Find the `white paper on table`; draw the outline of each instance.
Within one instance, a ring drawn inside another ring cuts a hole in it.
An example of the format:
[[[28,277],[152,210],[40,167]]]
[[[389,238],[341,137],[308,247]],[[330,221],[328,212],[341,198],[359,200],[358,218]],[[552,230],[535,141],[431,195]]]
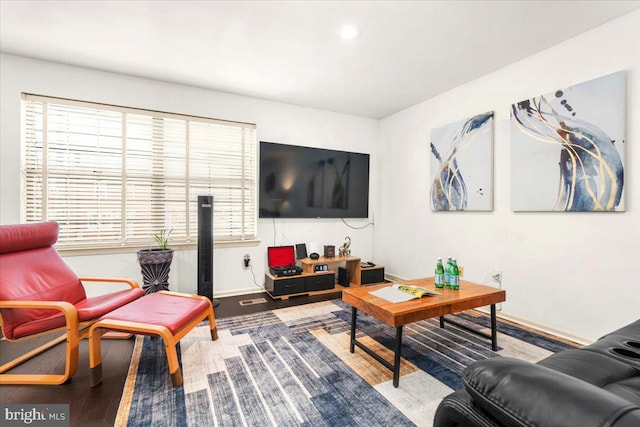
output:
[[[393,303],[402,302],[408,301],[412,299],[416,299],[417,297],[409,293],[400,290],[393,286],[389,286],[377,290],[369,292],[371,294],[386,300]]]

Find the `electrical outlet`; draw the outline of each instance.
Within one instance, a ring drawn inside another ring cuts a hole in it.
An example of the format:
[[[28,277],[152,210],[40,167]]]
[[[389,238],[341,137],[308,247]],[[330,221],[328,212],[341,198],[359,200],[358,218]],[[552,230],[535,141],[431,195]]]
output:
[[[243,260],[245,269],[246,267],[247,269],[250,265],[250,256],[249,254],[245,254]]]
[[[499,288],[502,289],[502,272],[499,268],[494,268],[492,274],[491,273],[491,278],[493,282],[497,283]],[[498,303],[496,306],[497,311],[501,311],[502,309],[502,303]]]
[[[493,281],[501,284],[502,280],[502,272],[500,271],[494,271],[492,275],[492,279]]]

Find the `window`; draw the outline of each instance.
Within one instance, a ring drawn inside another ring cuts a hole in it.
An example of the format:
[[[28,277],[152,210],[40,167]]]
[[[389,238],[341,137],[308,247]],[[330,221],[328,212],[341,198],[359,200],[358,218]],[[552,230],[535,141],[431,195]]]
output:
[[[23,223],[55,219],[60,225],[59,248],[115,247],[131,247],[148,245],[153,234],[164,228],[172,228],[171,245],[197,243],[197,195],[214,195],[214,237],[216,241],[252,240],[256,238],[256,157],[257,149],[255,125],[31,95],[25,94],[23,98],[22,202],[21,211]]]

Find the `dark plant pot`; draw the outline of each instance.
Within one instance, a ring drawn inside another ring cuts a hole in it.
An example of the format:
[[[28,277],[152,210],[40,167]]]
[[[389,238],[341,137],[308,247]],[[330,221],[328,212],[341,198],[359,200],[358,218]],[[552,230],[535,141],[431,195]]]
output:
[[[156,292],[162,290],[169,290],[169,286],[168,281],[171,263],[173,256],[173,249],[168,249],[164,250],[158,249],[144,249],[137,252],[138,260],[140,264],[143,278],[143,288],[147,294]]]

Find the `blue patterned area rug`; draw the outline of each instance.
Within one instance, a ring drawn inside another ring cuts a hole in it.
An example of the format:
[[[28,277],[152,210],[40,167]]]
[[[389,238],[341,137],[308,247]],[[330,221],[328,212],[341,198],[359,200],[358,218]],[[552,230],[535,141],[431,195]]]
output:
[[[507,356],[536,361],[570,346],[502,322],[498,324],[498,352],[491,351],[489,341],[449,324],[442,330],[436,318],[411,324],[404,327],[400,384],[397,389],[392,386],[392,373],[357,347],[354,354],[349,353],[350,308],[339,299],[300,306],[217,320],[219,340],[211,341],[207,324],[197,327],[178,344],[184,385],[172,388],[162,339],[138,336],[115,425],[144,426],[411,426],[430,426],[438,403],[450,392],[462,388],[461,373],[472,362],[485,358]],[[358,340],[393,362],[394,329],[360,312],[358,316]],[[489,331],[489,319],[484,315],[458,314],[456,320],[478,330]]]

